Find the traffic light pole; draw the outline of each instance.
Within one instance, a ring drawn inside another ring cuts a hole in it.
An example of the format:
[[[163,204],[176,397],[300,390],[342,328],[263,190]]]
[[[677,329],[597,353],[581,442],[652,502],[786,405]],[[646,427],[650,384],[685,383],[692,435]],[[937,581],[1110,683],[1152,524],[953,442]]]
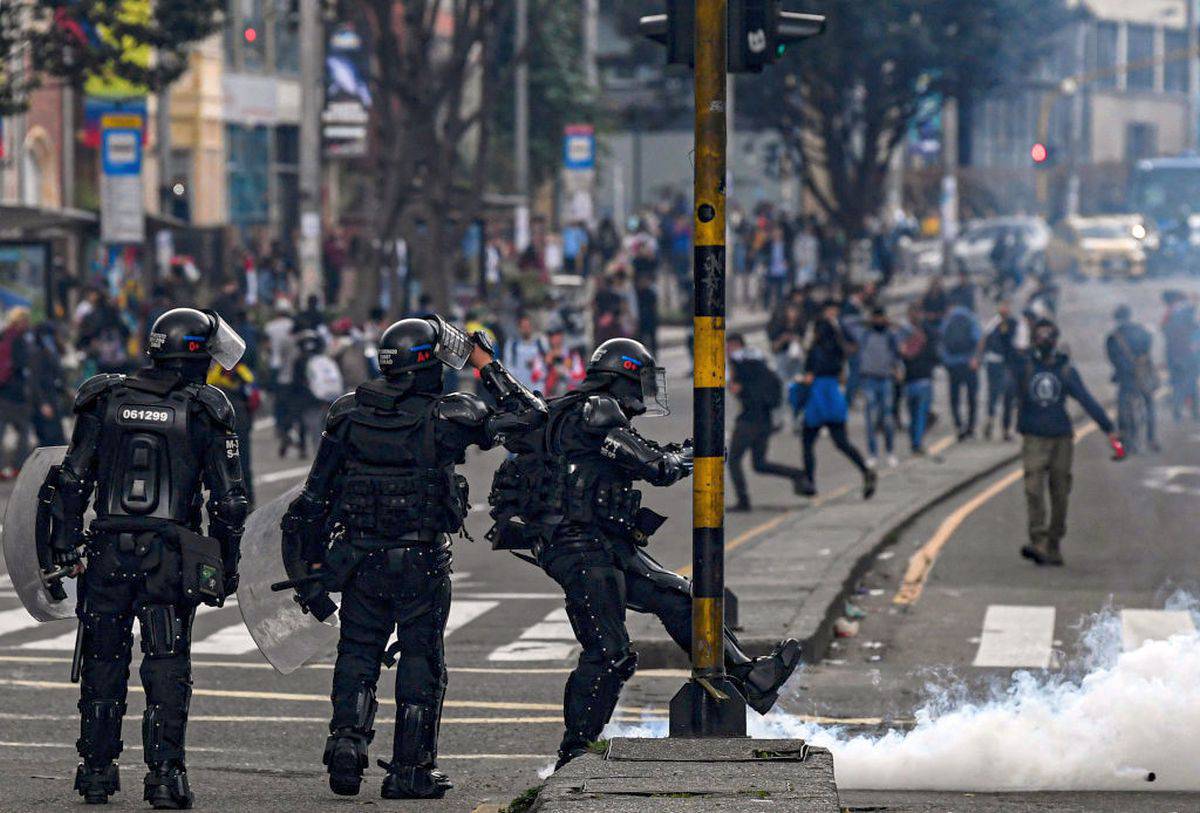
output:
[[[725,315],[726,237],[725,190],[727,138],[726,94],[727,0],[696,0],[694,37],[695,79],[694,296],[694,427],[695,463],[693,486],[692,678],[673,698],[670,705],[670,735],[674,737],[733,737],[746,735],[746,707],[742,696],[726,676],[724,665],[724,517]]]

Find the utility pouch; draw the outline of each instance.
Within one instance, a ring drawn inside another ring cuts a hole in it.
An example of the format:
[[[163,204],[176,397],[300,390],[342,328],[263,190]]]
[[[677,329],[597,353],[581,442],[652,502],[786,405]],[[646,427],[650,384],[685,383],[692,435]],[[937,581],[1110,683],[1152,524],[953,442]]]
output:
[[[326,553],[323,569],[326,575],[324,582],[326,589],[330,592],[341,592],[353,574],[367,554],[364,550],[345,543],[332,545]]]
[[[178,533],[178,544],[181,557],[182,589],[186,600],[202,603],[211,606],[222,606],[224,599],[224,574],[220,543],[216,539],[202,536],[185,528],[179,528]]]
[[[634,528],[631,536],[636,544],[643,547],[647,545],[650,537],[666,522],[666,517],[646,507],[639,507],[634,516]]]

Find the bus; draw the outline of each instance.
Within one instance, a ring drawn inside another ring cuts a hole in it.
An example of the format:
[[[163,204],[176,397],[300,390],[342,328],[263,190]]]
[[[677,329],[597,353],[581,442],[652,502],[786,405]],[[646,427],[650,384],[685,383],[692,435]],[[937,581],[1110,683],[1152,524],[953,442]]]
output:
[[[1200,272],[1200,154],[1140,160],[1135,166],[1130,181],[1129,199],[1131,211],[1144,215],[1154,226],[1161,237],[1161,248],[1155,259],[1161,270]]]

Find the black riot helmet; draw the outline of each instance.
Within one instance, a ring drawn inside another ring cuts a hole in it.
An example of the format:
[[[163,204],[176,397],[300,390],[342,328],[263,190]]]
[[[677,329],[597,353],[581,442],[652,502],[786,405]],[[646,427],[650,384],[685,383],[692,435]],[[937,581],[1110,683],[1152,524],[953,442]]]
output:
[[[443,365],[459,371],[464,367],[473,349],[471,339],[437,315],[427,318],[406,318],[392,324],[382,335],[378,343],[378,364],[385,377],[398,382],[410,377],[414,379],[420,391],[441,392]]]
[[[233,370],[245,350],[245,341],[214,311],[189,308],[175,308],[159,316],[152,325],[147,344],[147,353],[156,366],[171,366],[174,361],[183,366],[207,366],[210,358],[227,370]]]
[[[657,366],[653,354],[640,342],[626,338],[615,338],[602,343],[593,354],[588,364],[584,388],[590,390],[604,390],[616,397],[623,410],[629,415],[663,416],[669,414],[665,370]]]

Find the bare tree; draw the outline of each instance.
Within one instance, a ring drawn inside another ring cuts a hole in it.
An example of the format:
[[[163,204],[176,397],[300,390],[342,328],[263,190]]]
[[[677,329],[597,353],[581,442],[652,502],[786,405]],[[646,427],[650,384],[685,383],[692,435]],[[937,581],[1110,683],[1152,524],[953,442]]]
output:
[[[496,89],[507,73],[498,63],[498,38],[513,3],[495,0],[351,0],[350,9],[362,16],[369,38],[372,65],[370,75],[374,108],[367,220],[381,243],[400,237],[408,242],[410,260],[438,308],[450,302],[457,251],[465,226],[481,213]]]

